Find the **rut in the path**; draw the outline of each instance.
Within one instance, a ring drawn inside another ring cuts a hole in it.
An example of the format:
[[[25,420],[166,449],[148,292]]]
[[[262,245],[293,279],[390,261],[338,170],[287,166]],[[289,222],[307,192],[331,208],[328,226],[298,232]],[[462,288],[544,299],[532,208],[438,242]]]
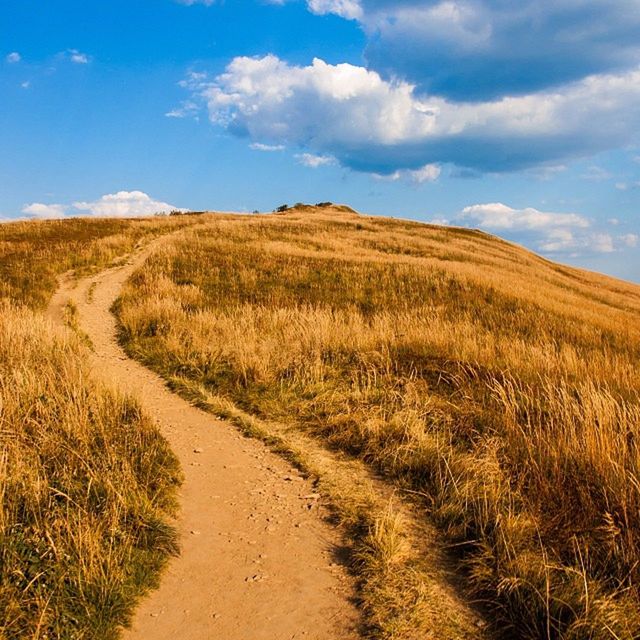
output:
[[[105,382],[135,396],[154,419],[182,463],[185,479],[180,493],[181,515],[177,523],[183,549],[162,578],[160,588],[143,600],[136,613],[131,630],[124,632],[124,638],[158,640],[225,640],[356,639],[359,616],[353,604],[354,584],[334,554],[342,542],[339,533],[323,518],[310,483],[258,441],[245,439],[230,425],[198,409],[167,390],[161,378],[127,357],[116,341],[116,321],[109,310],[127,277],[143,262],[158,241],[153,242],[123,265],[74,283],[63,284],[51,303],[49,314],[60,322],[65,303],[72,299],[78,310],[79,328],[88,335],[93,345],[92,368]]]

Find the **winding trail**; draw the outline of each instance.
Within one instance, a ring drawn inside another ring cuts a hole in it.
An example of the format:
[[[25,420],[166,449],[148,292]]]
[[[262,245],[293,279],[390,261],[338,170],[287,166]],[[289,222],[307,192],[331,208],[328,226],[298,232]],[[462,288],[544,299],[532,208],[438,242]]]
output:
[[[116,322],[110,310],[124,282],[166,236],[137,249],[124,264],[79,281],[64,279],[47,312],[58,323],[62,322],[64,307],[70,299],[77,306],[79,327],[93,343],[92,370],[110,386],[134,395],[159,427],[180,460],[186,477],[180,492],[181,513],[177,522],[182,549],[162,577],[160,587],[141,602],[129,629],[123,632],[124,640],[211,640],[286,640],[302,638],[309,640],[358,639],[359,616],[353,601],[355,591],[353,582],[340,562],[341,536],[328,522],[311,484],[260,442],[242,437],[232,426],[196,408],[168,390],[160,377],[126,356],[116,341]]]

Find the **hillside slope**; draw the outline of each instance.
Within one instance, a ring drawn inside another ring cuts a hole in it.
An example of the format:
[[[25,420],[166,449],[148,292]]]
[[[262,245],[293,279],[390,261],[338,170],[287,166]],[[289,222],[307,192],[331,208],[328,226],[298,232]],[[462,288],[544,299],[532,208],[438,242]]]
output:
[[[640,427],[640,321],[640,287],[553,263],[482,232],[358,215],[343,207],[306,207],[268,216],[213,215],[195,232],[186,230],[159,249],[131,279],[118,308],[123,341],[130,352],[171,380],[196,385],[259,420],[280,422],[368,462],[402,486],[425,497],[425,517],[433,520],[453,546],[475,596],[489,604],[497,624],[512,638],[636,638],[640,633],[640,460],[637,443]]]

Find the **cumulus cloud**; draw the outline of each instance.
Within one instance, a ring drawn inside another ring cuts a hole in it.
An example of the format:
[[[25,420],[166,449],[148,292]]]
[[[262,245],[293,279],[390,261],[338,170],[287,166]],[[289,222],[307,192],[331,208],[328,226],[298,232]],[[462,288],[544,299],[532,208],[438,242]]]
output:
[[[34,202],[23,207],[22,211],[29,219],[55,219],[65,217],[67,209],[66,205],[57,204],[46,204]]]
[[[235,134],[257,141],[301,147],[314,155],[333,156],[345,166],[374,173],[391,174],[401,169],[416,170],[429,164],[448,163],[481,171],[504,171],[544,165],[628,144],[640,127],[640,68],[621,74],[591,76],[558,90],[474,103],[456,102],[439,97],[416,94],[415,86],[399,80],[384,80],[378,73],[350,64],[331,65],[317,58],[308,66],[293,66],[272,55],[258,58],[238,57],[231,61],[225,72],[211,81],[195,73],[183,82],[200,99],[206,101],[211,121]]]
[[[74,215],[90,215],[98,217],[136,217],[147,216],[159,213],[165,213],[176,210],[184,212],[188,210],[152,198],[147,194],[141,191],[118,191],[120,192],[105,195],[93,202],[75,202],[71,205],[63,204],[47,204],[34,202],[22,208],[22,213],[29,219],[56,219]]]
[[[585,228],[589,226],[589,221],[584,217],[574,213],[562,213],[544,212],[530,207],[522,209],[514,209],[502,203],[490,203],[486,204],[478,204],[465,207],[462,211],[461,217],[475,221],[481,226],[489,229],[502,230],[506,229],[517,230],[548,230],[554,228]]]
[[[543,253],[554,255],[569,255],[573,256],[591,253],[610,253],[638,245],[638,235],[628,234],[615,237],[608,232],[592,228],[592,222],[580,214],[570,213],[547,212],[530,207],[516,209],[502,203],[488,203],[466,206],[455,218],[456,222],[468,226],[476,226],[505,236],[516,241],[533,247]]]
[[[22,58],[20,54],[17,52],[11,52],[5,58],[8,63],[14,64],[20,62]]]
[[[141,191],[120,191],[116,193],[105,195],[93,202],[73,202],[73,208],[97,217],[136,217],[152,215],[156,213],[169,212],[173,210],[187,211],[170,204],[152,199],[149,195]]]
[[[308,8],[315,13],[331,12],[345,18],[358,19],[369,40],[365,54],[369,67],[388,77],[401,77],[419,86],[420,90],[461,100],[484,100],[507,95],[525,94],[571,82],[598,73],[618,72],[636,66],[640,61],[640,12],[636,1],[622,0],[520,0],[516,2],[492,0],[307,0]]]

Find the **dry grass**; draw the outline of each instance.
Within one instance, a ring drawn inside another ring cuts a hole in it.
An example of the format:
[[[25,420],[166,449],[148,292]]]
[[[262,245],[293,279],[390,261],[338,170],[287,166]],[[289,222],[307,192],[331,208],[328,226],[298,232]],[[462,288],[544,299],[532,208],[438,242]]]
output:
[[[479,614],[464,598],[459,587],[453,564],[438,540],[438,532],[423,516],[421,505],[400,498],[397,488],[377,477],[365,463],[341,452],[327,449],[321,442],[297,428],[295,424],[264,420],[241,410],[228,399],[215,394],[193,381],[183,377],[170,377],[168,382],[172,389],[199,407],[231,422],[247,436],[261,439],[277,454],[283,456],[313,480],[319,493],[325,498],[333,516],[347,536],[353,560],[352,566],[359,583],[359,602],[363,615],[365,637],[389,640],[484,640],[486,623]]]
[[[55,331],[42,318],[25,309],[18,311],[3,305],[0,316],[0,635],[5,639],[46,638],[116,638],[118,625],[126,622],[137,597],[154,584],[158,572],[169,554],[177,552],[176,539],[166,517],[173,511],[173,491],[179,479],[178,463],[162,438],[132,400],[119,397],[92,382],[85,365],[85,347],[69,332]]]
[[[93,269],[105,268],[118,258],[128,255],[138,242],[197,222],[199,218],[190,216],[173,216],[148,219],[101,219],[79,218],[60,220],[20,222],[0,224],[0,298],[27,305],[32,308],[44,308],[57,286],[57,275],[72,269],[81,274]]]
[[[558,265],[480,232],[364,217],[342,211],[310,209],[266,217],[221,216],[209,220],[205,229],[185,234],[155,254],[132,279],[118,309],[128,350],[167,376],[187,377],[259,418],[287,423],[373,464],[389,476],[428,496],[430,515],[459,552],[473,591],[491,607],[499,627],[522,638],[637,638],[640,634],[640,488],[639,421],[640,287]]]
[[[106,266],[130,252],[139,241],[196,222],[190,217],[145,220],[75,220],[0,224],[0,636],[3,640],[71,638],[104,639],[117,637],[119,627],[127,621],[137,598],[155,584],[160,569],[178,546],[170,523],[175,489],[180,477],[179,465],[162,437],[131,399],[120,397],[92,381],[87,365],[87,342],[73,331],[54,330],[38,310],[45,306],[57,285],[57,275],[72,268],[80,273]],[[67,323],[75,329],[75,309],[69,305],[65,311]]]

